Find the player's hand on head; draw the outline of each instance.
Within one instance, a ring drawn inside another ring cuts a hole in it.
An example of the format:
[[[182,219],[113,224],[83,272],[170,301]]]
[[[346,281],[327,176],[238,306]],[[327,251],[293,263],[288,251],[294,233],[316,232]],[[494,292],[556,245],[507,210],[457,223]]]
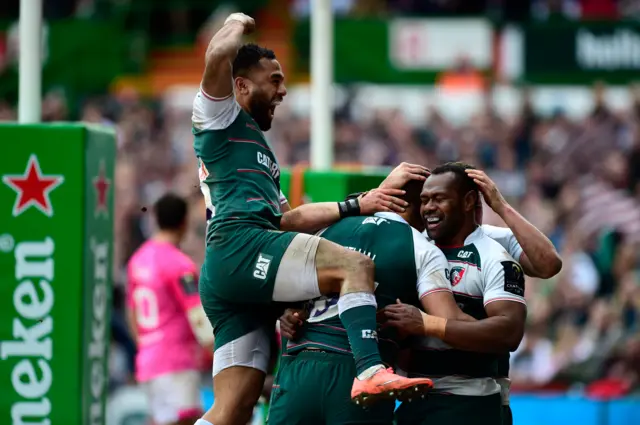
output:
[[[424,166],[403,162],[394,169],[380,185],[379,188],[385,188],[400,189],[407,183],[412,180],[425,181],[430,174],[430,170]]]
[[[242,13],[232,13],[225,21],[224,25],[233,24],[242,24],[244,27],[244,34],[251,34],[255,29],[255,23],[254,19],[247,15]]]
[[[302,326],[304,322],[303,316],[299,310],[287,309],[284,313],[280,318],[280,329],[281,335],[288,339],[294,341],[297,337],[297,333]]]
[[[466,171],[468,176],[473,179],[478,186],[487,205],[499,215],[501,214],[507,204],[504,198],[498,189],[496,185],[487,175],[484,171],[475,169],[467,169]]]
[[[398,197],[405,194],[405,190],[395,189],[374,189],[359,197],[360,211],[361,215],[370,215],[379,212],[404,212],[409,203]]]
[[[390,327],[396,328],[400,336],[419,335],[424,335],[424,323],[422,318],[422,314],[418,308],[414,306],[402,303],[399,299],[396,303],[387,306],[382,310],[386,320],[381,325],[382,329]]]

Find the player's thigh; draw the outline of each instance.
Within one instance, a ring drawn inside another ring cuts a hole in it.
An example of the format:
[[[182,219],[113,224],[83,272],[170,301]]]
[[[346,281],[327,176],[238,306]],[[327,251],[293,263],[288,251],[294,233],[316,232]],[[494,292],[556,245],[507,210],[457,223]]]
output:
[[[233,366],[220,371],[213,379],[214,404],[210,412],[213,410],[219,415],[227,418],[235,416],[241,412],[251,412],[260,397],[266,373],[255,368],[240,366]]]
[[[268,304],[272,302],[273,289],[280,264],[284,255],[297,233],[268,230],[254,227],[240,228],[234,226],[232,230],[228,229],[206,247],[204,265],[202,271],[200,293],[205,310],[216,300],[223,300],[229,303],[251,305]]]
[[[284,302],[302,301],[315,298],[321,295],[340,292],[342,283],[349,275],[357,272],[370,273],[373,279],[373,262],[366,256],[314,235],[302,234],[296,234],[282,256],[278,268],[274,283],[273,300]]]
[[[337,293],[343,291],[342,284],[346,278],[350,278],[365,279],[369,278],[373,281],[375,267],[373,262],[368,256],[347,248],[325,239],[321,239],[317,251],[315,259],[315,265],[317,270],[318,282],[321,294]],[[361,284],[363,282],[352,282]]]
[[[196,420],[202,413],[200,398],[200,374],[196,371],[182,371],[161,376],[145,383],[144,387],[147,394],[152,418],[157,425],[167,425],[176,424],[183,420]]]
[[[325,241],[318,236],[300,233],[295,233],[290,243],[280,257],[280,259],[275,276],[272,297],[273,301],[282,302],[291,302],[304,301],[315,298],[321,295],[319,286],[316,262],[316,258],[320,245]]]
[[[324,425],[323,410],[327,405],[323,402],[323,396],[326,389],[324,382],[324,377],[327,372],[326,368],[322,364],[291,356],[284,356],[281,360],[277,375],[275,379],[270,401],[267,425]]]
[[[354,403],[351,398],[351,390],[356,373],[355,366],[350,356],[332,355],[333,361],[331,372],[327,378],[329,382],[326,389],[325,408],[326,425],[392,425],[394,417],[395,400],[382,400],[366,409]]]

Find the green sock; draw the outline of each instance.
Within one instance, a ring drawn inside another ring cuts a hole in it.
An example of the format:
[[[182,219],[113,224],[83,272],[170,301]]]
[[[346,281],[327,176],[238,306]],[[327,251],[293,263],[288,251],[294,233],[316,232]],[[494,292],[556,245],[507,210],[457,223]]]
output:
[[[376,308],[375,299],[372,294],[362,293],[351,293],[343,296],[339,299],[338,306],[340,311],[340,318],[347,334],[355,362],[357,374],[359,375],[371,367],[378,365],[383,365],[378,349],[376,313]],[[345,310],[340,307],[347,307]]]

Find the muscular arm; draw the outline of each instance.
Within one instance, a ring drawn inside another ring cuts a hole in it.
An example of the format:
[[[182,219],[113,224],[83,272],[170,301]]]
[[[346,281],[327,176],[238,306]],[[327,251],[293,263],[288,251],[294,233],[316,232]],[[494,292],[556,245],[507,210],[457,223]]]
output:
[[[476,319],[466,314],[460,309],[456,303],[452,293],[450,292],[443,291],[429,294],[421,298],[421,304],[424,310],[427,314],[447,319],[467,321],[475,321]]]
[[[348,203],[351,209],[354,204],[350,202],[322,202],[302,205],[291,210],[288,203],[282,202],[280,207],[283,214],[279,228],[284,231],[292,231],[308,233],[314,233],[340,220],[341,216],[339,203],[344,206]],[[387,211],[402,212],[407,205],[406,201],[397,197],[403,195],[405,191],[398,189],[375,189],[359,197],[355,209],[349,210],[345,216],[362,215],[369,215],[374,213]]]
[[[506,250],[520,262],[526,274],[534,277],[549,278],[557,274],[563,265],[559,255],[549,239],[507,203],[494,182],[482,170],[468,169],[467,173],[478,186],[488,206],[502,218],[513,234],[523,252],[517,256],[513,250],[501,243]]]
[[[500,216],[512,231],[519,244],[521,245],[523,252],[518,260],[522,266],[526,274],[530,276],[542,278],[550,278],[556,275],[562,269],[562,261],[557,251],[549,239],[539,230],[508,204],[507,204],[501,212]]]
[[[476,320],[459,311],[455,313],[451,305],[444,307],[436,307],[437,311],[432,311],[437,302],[449,302],[444,298],[445,292],[431,294],[427,305],[423,297],[423,305],[431,314],[425,314],[415,307],[405,304],[396,304],[385,307],[384,314],[386,321],[385,326],[392,326],[397,328],[401,334],[436,337],[455,348],[468,351],[494,353],[502,353],[516,350],[523,336],[526,314],[526,306],[520,302],[512,301],[495,301],[489,304],[485,308],[489,317],[482,320]],[[434,316],[437,312],[439,317]]]
[[[280,225],[280,229],[284,231],[292,231],[310,233],[314,233],[323,228],[327,227],[336,222],[340,219],[340,214],[337,202],[323,202],[321,203],[305,204],[293,209],[286,205],[286,207],[281,207],[283,214]]]
[[[126,319],[128,327],[131,337],[137,347],[138,344],[138,335],[136,323],[136,319],[135,314],[136,316],[135,307],[130,305],[126,310]]]
[[[229,20],[213,37],[210,42],[205,55],[205,68],[201,84],[203,91],[210,96],[216,98],[224,98],[230,96],[233,92],[232,69],[232,62],[235,58],[242,42],[242,36],[245,31],[245,26],[242,22],[235,20]]]
[[[456,320],[448,320],[446,324],[443,341],[453,347],[458,349],[477,352],[500,353],[516,350],[523,336],[526,316],[526,305],[513,301],[496,301],[488,304],[485,308],[489,318],[473,322],[467,322]]]

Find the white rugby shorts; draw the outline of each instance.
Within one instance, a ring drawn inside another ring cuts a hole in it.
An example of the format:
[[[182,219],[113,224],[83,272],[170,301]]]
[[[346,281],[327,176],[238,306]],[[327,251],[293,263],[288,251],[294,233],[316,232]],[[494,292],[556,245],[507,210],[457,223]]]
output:
[[[190,370],[163,375],[143,383],[143,387],[148,398],[149,409],[155,425],[163,425],[175,422],[182,419],[199,417],[203,411],[200,396],[200,372],[195,370]]]

